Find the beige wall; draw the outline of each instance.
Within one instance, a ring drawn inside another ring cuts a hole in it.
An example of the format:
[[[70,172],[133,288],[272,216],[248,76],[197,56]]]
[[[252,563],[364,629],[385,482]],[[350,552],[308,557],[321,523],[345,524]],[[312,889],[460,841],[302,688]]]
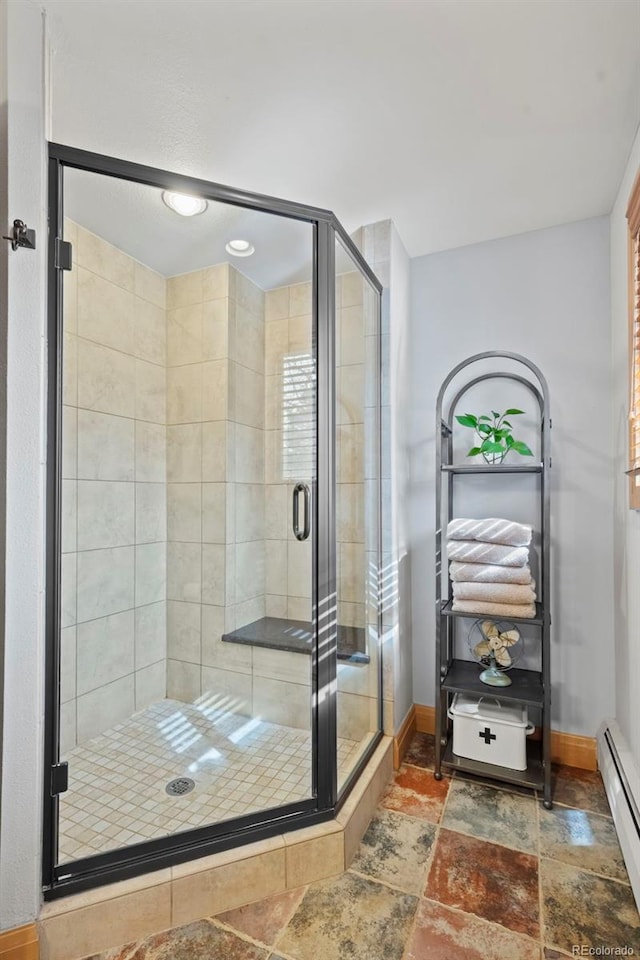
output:
[[[62,525],[61,745],[63,753],[75,744],[94,736],[165,694],[166,631],[166,470],[165,279],[88,231],[67,221],[64,235],[73,243],[74,268],[64,276],[64,355]]]

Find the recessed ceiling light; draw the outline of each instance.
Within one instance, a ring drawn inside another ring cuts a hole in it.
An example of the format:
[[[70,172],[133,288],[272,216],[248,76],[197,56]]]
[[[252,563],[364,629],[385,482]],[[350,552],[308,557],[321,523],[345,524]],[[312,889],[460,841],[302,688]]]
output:
[[[197,197],[172,191],[163,191],[162,196],[163,202],[171,209],[182,216],[191,217],[203,213],[206,209],[208,205],[207,201],[201,197]]]
[[[225,248],[229,254],[240,257],[247,257],[251,255],[255,252],[255,248],[251,243],[245,240],[238,239],[232,240],[226,243]]]

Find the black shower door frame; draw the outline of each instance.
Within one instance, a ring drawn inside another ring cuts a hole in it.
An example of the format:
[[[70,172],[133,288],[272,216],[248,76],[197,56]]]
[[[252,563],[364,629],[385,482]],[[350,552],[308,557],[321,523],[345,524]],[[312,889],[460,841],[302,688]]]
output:
[[[337,642],[335,534],[335,237],[339,238],[378,295],[378,334],[380,325],[381,284],[332,211],[255,193],[50,142],[48,177],[49,234],[48,241],[48,362],[46,563],[47,567],[43,846],[43,888],[46,901],[106,884],[332,819],[381,739],[381,673],[379,669],[379,729],[338,799],[337,781],[336,726],[337,694]],[[312,652],[313,732],[312,798],[58,865],[57,861],[58,831],[60,620],[61,445],[62,385],[62,337],[64,173],[65,167],[171,190],[306,222],[313,226],[313,308],[317,382],[316,423],[316,487],[312,501],[314,540],[312,585],[315,639]],[[380,407],[380,379],[378,375],[378,411]]]

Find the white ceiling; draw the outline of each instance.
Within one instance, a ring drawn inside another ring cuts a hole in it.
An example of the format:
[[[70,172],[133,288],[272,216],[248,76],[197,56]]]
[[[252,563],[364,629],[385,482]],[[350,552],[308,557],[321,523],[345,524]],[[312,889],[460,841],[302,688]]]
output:
[[[199,0],[44,0],[53,48],[53,137],[61,142],[253,190],[333,209],[350,232],[363,223],[392,217],[412,256],[610,212],[640,115],[640,0]]]
[[[211,201],[203,213],[193,217],[181,217],[164,204],[160,188],[67,168],[64,183],[64,214],[166,277],[179,275],[214,264],[230,262],[264,290],[287,284],[310,280],[313,251],[313,231],[309,223]],[[226,253],[225,243],[233,239],[247,239],[255,248],[255,254],[242,259]],[[344,264],[344,254],[339,260],[343,272],[354,267]]]

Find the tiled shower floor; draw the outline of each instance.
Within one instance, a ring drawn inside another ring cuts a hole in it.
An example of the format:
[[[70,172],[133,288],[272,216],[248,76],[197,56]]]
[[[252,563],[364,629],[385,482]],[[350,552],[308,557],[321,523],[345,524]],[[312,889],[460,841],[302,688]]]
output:
[[[84,857],[310,797],[312,740],[309,731],[283,726],[224,711],[206,701],[191,704],[164,699],[95,738],[71,750],[65,759],[69,762],[69,790],[60,797],[59,841],[59,863]],[[365,744],[341,738],[338,742],[338,781],[348,775]],[[189,777],[197,783],[192,793],[171,798],[164,789],[169,781],[180,776]]]

